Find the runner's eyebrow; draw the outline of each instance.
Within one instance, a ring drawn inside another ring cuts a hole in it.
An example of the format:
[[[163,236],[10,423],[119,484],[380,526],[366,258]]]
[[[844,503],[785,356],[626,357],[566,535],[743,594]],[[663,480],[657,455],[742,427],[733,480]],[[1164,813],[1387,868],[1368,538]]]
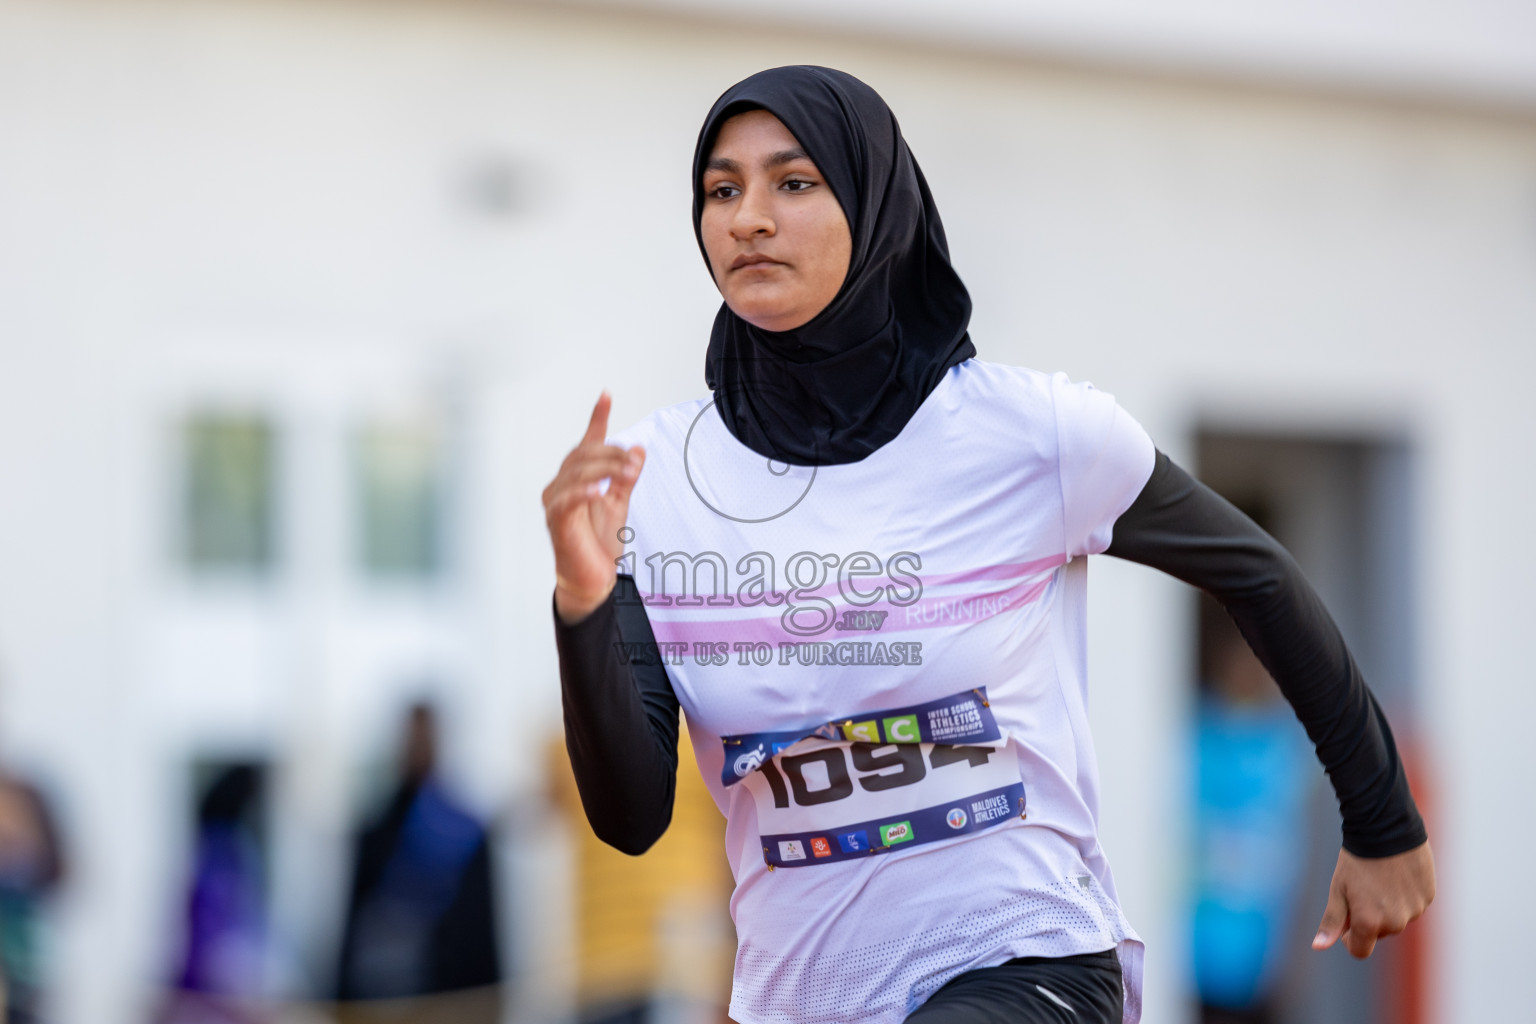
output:
[[[766,168],[772,168],[801,159],[809,159],[808,155],[800,148],[778,151],[768,157],[762,165]]]
[[[801,149],[782,150],[769,155],[763,162],[764,169],[770,169],[799,160],[809,160],[808,155]],[[706,164],[706,171],[719,171],[729,174],[740,174],[742,169],[737,161],[724,157],[713,157]]]

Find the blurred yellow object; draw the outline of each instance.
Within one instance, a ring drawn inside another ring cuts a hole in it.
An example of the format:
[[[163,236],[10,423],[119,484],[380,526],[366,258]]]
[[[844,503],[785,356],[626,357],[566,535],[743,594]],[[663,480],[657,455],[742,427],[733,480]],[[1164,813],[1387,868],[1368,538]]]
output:
[[[724,850],[724,819],[707,790],[691,755],[685,727],[679,737],[680,760],[672,821],[664,836],[644,856],[631,857],[605,844],[593,834],[583,812],[563,738],[556,738],[549,747],[551,791],[555,803],[570,817],[575,844],[574,859],[578,1007],[584,1011],[675,996],[723,1008],[727,1000],[735,943],[728,913],[731,880]]]

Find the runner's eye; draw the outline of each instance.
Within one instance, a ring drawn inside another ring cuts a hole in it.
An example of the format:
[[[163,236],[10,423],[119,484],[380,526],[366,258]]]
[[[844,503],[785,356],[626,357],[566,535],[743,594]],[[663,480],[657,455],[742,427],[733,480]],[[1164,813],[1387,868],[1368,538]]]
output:
[[[719,184],[707,190],[705,194],[708,198],[719,199],[727,199],[732,198],[741,191],[735,186],[726,184]]]
[[[800,192],[814,186],[815,182],[804,179],[788,179],[781,187],[790,192]]]

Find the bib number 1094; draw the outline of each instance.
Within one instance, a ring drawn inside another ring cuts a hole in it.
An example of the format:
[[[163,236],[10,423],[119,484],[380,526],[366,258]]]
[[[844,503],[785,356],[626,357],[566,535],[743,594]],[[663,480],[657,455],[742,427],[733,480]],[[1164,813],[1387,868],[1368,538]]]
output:
[[[985,766],[996,750],[988,747],[939,744],[879,744],[856,742],[846,745],[828,746],[800,754],[785,754],[764,761],[759,769],[771,790],[775,808],[786,809],[793,805],[808,807],[832,803],[853,796],[856,785],[867,792],[876,793],[916,784],[923,780],[929,771],[963,763],[973,768]]]

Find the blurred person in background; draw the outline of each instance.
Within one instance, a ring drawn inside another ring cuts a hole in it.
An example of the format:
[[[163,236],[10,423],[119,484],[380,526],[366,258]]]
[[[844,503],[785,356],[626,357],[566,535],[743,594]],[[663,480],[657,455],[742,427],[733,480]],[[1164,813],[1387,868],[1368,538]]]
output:
[[[352,1024],[373,1020],[494,1024],[500,1018],[502,977],[493,876],[493,847],[488,829],[450,794],[436,774],[439,744],[437,716],[431,704],[417,703],[406,713],[399,757],[399,780],[380,815],[361,832],[356,843],[351,891],[346,910],[335,988],[341,1019]]]
[[[1274,682],[1227,617],[1209,606],[1203,618],[1206,664],[1194,738],[1197,873],[1192,918],[1192,959],[1203,1024],[1275,1024],[1278,990],[1288,959],[1285,939],[1294,932],[1308,846],[1307,803],[1312,780],[1310,751],[1304,732]]]
[[[35,1024],[43,1019],[47,960],[43,922],[45,904],[63,879],[63,852],[53,813],[39,788],[18,775],[0,774],[0,981],[3,985],[4,1020],[9,1024]]]
[[[266,897],[266,862],[260,837],[263,782],[259,769],[252,764],[226,766],[214,779],[198,804],[191,877],[186,904],[185,944],[173,988],[157,1018],[166,1024],[249,1024],[270,1019],[270,1007],[263,1003],[266,991],[269,924]]]
[[[735,943],[724,908],[730,892],[729,868],[722,853],[724,821],[697,771],[680,770],[671,824],[665,836],[641,857],[628,856],[598,839],[586,822],[564,738],[555,738],[548,747],[550,799],[570,823],[575,842],[573,899],[575,904],[577,1013],[580,1024],[655,1024],[685,1018],[715,1022],[726,1020],[724,1006]]]

